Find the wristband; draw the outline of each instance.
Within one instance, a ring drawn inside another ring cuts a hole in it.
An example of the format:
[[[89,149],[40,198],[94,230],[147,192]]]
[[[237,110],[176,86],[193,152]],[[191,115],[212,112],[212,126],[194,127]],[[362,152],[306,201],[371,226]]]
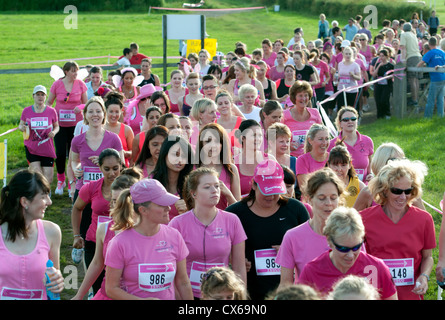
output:
[[[430,279],[428,275],[424,273],[422,273],[421,276],[425,276],[429,282]]]
[[[73,236],[74,238],[81,237],[81,236],[82,235],[78,234]]]

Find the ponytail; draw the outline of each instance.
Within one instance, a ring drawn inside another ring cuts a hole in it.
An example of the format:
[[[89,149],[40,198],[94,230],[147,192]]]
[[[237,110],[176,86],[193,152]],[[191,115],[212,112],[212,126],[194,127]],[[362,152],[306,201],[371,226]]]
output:
[[[110,212],[114,222],[114,224],[111,229],[115,231],[121,230],[125,230],[134,227],[135,223],[134,218],[134,205],[130,193],[130,189],[124,189],[120,194],[117,200],[115,207]]]

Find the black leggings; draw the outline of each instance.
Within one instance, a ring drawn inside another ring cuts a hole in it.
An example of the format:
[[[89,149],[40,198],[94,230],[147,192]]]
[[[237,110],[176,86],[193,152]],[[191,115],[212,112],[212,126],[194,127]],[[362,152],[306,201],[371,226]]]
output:
[[[59,132],[55,135],[54,140],[56,152],[56,165],[57,173],[61,174],[65,173],[66,163],[67,154],[68,154],[71,147],[71,142],[73,138],[74,134],[75,127],[60,127]]]

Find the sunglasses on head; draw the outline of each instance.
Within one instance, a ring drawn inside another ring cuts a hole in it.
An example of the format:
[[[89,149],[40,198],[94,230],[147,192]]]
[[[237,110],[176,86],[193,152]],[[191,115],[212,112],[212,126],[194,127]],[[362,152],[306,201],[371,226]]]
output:
[[[400,194],[405,193],[407,195],[412,194],[410,193],[414,190],[413,189],[412,187],[408,189],[402,189],[391,187],[393,188],[390,188],[391,193],[395,194],[396,195],[402,195]]]
[[[333,243],[335,247],[338,251],[343,253],[347,253],[352,250],[354,252],[355,252],[360,249],[363,243],[363,242],[360,243],[353,247],[349,247],[337,245],[334,241]]]
[[[348,122],[349,120],[354,121],[358,120],[357,119],[356,117],[352,117],[348,118],[344,118],[340,120],[343,122]]]

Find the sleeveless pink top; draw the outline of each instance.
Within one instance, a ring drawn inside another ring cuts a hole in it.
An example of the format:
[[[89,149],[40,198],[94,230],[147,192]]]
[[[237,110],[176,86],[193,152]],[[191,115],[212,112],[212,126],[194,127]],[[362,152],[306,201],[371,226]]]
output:
[[[38,231],[37,242],[35,247],[29,254],[23,255],[17,255],[9,251],[4,242],[2,233],[0,228],[0,300],[47,300],[46,289],[44,283],[46,264],[49,258],[50,247],[47,240],[44,229],[42,220],[36,220]]]

